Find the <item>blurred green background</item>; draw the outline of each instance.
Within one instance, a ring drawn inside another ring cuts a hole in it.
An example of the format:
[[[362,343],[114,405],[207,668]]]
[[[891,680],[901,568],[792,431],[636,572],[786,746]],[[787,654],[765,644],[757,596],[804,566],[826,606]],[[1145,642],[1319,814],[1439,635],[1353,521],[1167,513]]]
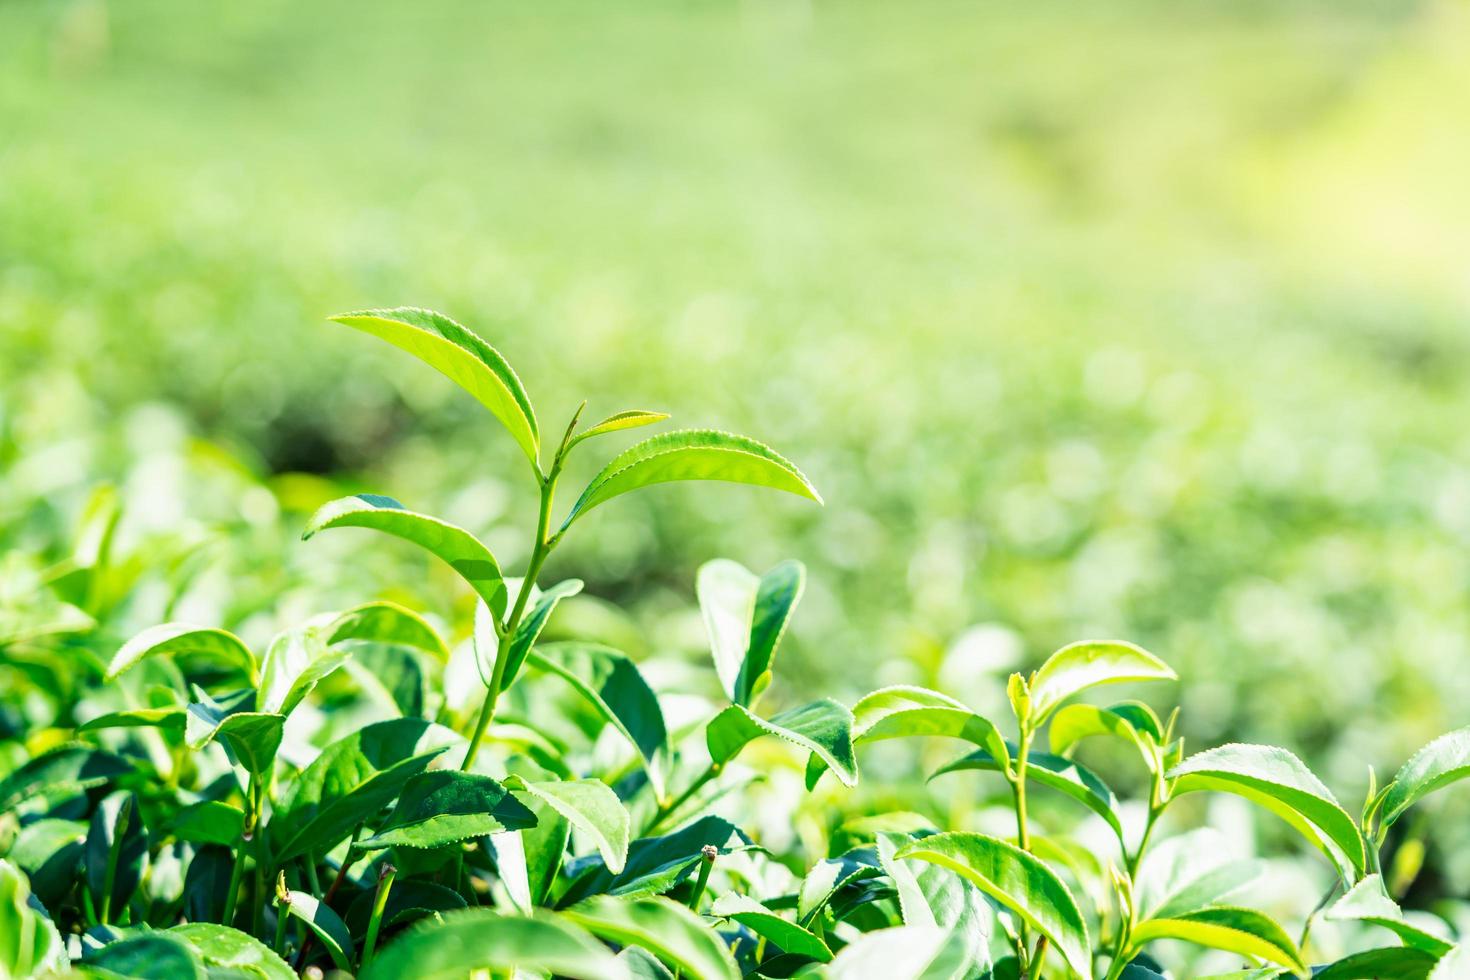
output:
[[[640,652],[705,662],[691,584],[701,561],[726,555],[758,569],[799,557],[812,574],[781,668],[785,696],[853,696],[885,682],[936,683],[984,708],[1001,704],[1001,678],[1071,639],[1108,634],[1141,642],[1180,669],[1184,729],[1195,745],[1238,737],[1293,745],[1347,797],[1432,735],[1470,722],[1470,330],[1470,8],[1464,3],[665,2],[200,4],[90,0],[0,1],[0,610],[16,618],[59,560],[87,561],[76,527],[95,486],[115,483],[124,514],[117,539],[136,565],[97,649],[171,614],[261,634],[304,615],[385,594],[405,598],[464,635],[468,594],[405,547],[361,538],[296,544],[306,512],[342,490],[375,490],[484,532],[511,569],[524,561],[535,501],[517,450],[480,406],[412,359],[322,318],[341,309],[416,304],[446,311],[493,342],[519,370],[549,432],[586,396],[592,417],[635,406],[762,438],[801,465],[827,498],[823,510],[781,495],[718,487],[660,488],[596,512],[555,556],[547,577],[582,576],[593,598],[570,605],[562,628],[601,631]],[[591,476],[594,450],[566,482]]]

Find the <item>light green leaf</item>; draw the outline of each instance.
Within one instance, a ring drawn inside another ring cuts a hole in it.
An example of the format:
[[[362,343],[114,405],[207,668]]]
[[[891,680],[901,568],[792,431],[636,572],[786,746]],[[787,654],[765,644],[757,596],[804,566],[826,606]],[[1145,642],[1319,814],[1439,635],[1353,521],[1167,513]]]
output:
[[[1124,840],[1123,829],[1117,813],[1117,801],[1112,791],[1096,774],[1072,760],[1055,755],[1032,751],[1027,757],[1027,779],[1071,797],[1091,810],[1108,823],[1122,844]],[[986,750],[982,749],[948,764],[936,771],[929,779],[957,771],[976,771],[1005,772],[1004,764],[998,761]]]
[[[185,708],[178,706],[165,706],[161,707],[123,710],[106,713],[90,720],[77,729],[78,733],[83,733],[118,728],[148,727],[168,731],[182,732],[185,728],[186,716]]]
[[[1435,954],[1411,947],[1388,947],[1351,954],[1325,967],[1319,968],[1313,973],[1313,980],[1425,980],[1430,977],[1439,959]]]
[[[338,314],[329,319],[376,336],[415,356],[466,390],[502,422],[533,465],[538,461],[539,438],[534,411],[518,376],[498,352],[473,332],[446,316],[432,311],[412,308],[398,308]]]
[[[507,591],[499,565],[488,549],[468,531],[433,517],[406,510],[400,502],[386,496],[362,494],[336,500],[323,505],[310,519],[303,534],[304,541],[325,529],[343,527],[369,528],[415,543],[447,563],[489,606],[497,616],[505,615]]]
[[[1457,945],[1442,957],[1429,977],[1429,980],[1461,980],[1470,975],[1470,942],[1465,942]]]
[[[31,891],[25,874],[8,860],[0,859],[0,976],[21,978],[46,973],[53,969],[65,969],[67,961],[64,941],[48,916],[32,902]]]
[[[65,898],[72,888],[82,865],[84,845],[89,828],[87,822],[53,818],[43,818],[27,824],[19,830],[6,858],[25,874],[35,895],[43,904],[50,905]]]
[[[854,848],[838,856],[817,862],[803,878],[798,895],[797,913],[798,921],[805,926],[811,924],[818,914],[845,884],[879,876],[883,870],[876,847]]]
[[[1277,747],[1233,743],[1193,755],[1167,774],[1176,781],[1173,795],[1209,790],[1238,794],[1282,817],[1354,879],[1362,874],[1365,862],[1364,845],[1356,823],[1340,806],[1333,795],[1294,754]]]
[[[252,686],[257,682],[257,665],[254,655],[240,639],[226,630],[178,623],[165,623],[145,630],[126,642],[113,657],[106,670],[106,678],[110,681],[148,657],[164,655],[198,660],[222,665],[242,672]]]
[[[1205,908],[1176,918],[1147,920],[1137,925],[1131,935],[1130,941],[1138,947],[1158,939],[1176,939],[1278,964],[1298,972],[1305,972],[1307,968],[1291,937],[1269,917],[1255,910],[1226,906]]]
[[[949,696],[919,687],[895,686],[871,692],[854,705],[854,743],[861,744],[902,737],[949,737],[964,740],[987,750],[993,757],[1009,761],[1007,744],[994,724]]]
[[[357,606],[338,615],[327,630],[326,643],[331,644],[353,641],[360,641],[408,647],[427,653],[441,664],[447,662],[449,655],[448,649],[436,630],[422,617],[411,610],[396,603],[380,600]]]
[[[509,648],[507,664],[504,674],[503,687],[509,686],[544,628],[551,614],[561,599],[577,595],[583,589],[583,581],[576,579],[568,579],[560,582],[539,594],[536,598],[530,613],[524,616],[517,628]]]
[[[349,647],[328,645],[329,627],[316,622],[310,622],[304,625],[283,631],[271,642],[262,666],[260,683],[256,703],[259,711],[288,715],[315,687],[318,682],[341,667],[351,653]]]
[[[515,778],[514,783],[532,796],[544,802],[574,826],[592,839],[599,851],[607,868],[615,874],[623,870],[627,856],[631,831],[631,819],[627,809],[610,787],[595,779],[541,782],[530,783]]]
[[[830,962],[833,954],[826,944],[814,934],[749,897],[729,892],[716,901],[711,910],[712,915],[740,923],[788,954],[822,962]]]
[[[100,977],[121,977],[130,980],[206,980],[207,974],[203,960],[190,944],[163,931],[129,936],[106,944],[84,956],[83,965],[101,971]]]
[[[734,561],[718,558],[700,567],[696,588],[718,674],[727,695],[733,703],[751,708],[770,682],[776,650],[805,585],[805,568],[800,562],[786,561],[759,578]]]
[[[949,868],[966,878],[997,901],[1009,908],[1051,941],[1069,968],[1086,980],[1091,980],[1091,950],[1087,927],[1075,900],[1061,879],[1039,859],[1007,842],[975,833],[945,833],[917,840],[897,852],[896,858],[927,861]]]
[[[670,751],[665,721],[657,698],[631,659],[612,648],[583,643],[541,644],[528,655],[529,662],[535,668],[552,672],[564,679],[606,719],[635,749],[648,775],[650,785],[660,801],[664,798]]]
[[[353,828],[369,820],[391,802],[411,778],[423,772],[433,760],[451,746],[461,744],[464,740],[450,729],[419,719],[401,718],[372,724],[329,745],[293,782],[269,826],[278,862],[284,862],[301,855],[326,853],[349,835]]]
[[[568,443],[568,449],[586,439],[603,434],[658,423],[670,417],[665,413],[640,410],[627,410],[610,416],[574,436]]]
[[[440,921],[426,921],[408,930],[373,958],[359,980],[399,980],[410,977],[420,980],[458,980],[487,971],[534,971],[583,980],[621,980],[627,973],[609,951],[579,927],[552,915],[507,916],[484,907],[445,914]]]
[[[1140,918],[1172,918],[1222,903],[1259,879],[1265,871],[1262,862],[1233,855],[1229,840],[1214,828],[1198,828],[1163,840],[1149,848],[1134,884],[1134,905]]]
[[[282,740],[285,717],[276,713],[239,710],[248,700],[249,692],[240,692],[245,698],[237,697],[226,702],[218,702],[197,691],[202,700],[188,705],[185,737],[186,745],[197,750],[216,740],[222,742],[230,751],[236,762],[254,775],[264,775],[269,772]]]
[[[232,847],[239,841],[243,832],[245,816],[240,808],[221,801],[207,800],[182,808],[173,820],[173,835],[180,840],[198,844],[213,844]]]
[[[523,829],[534,825],[535,815],[512,796],[504,786],[487,776],[450,770],[432,770],[411,777],[404,785],[398,803],[380,832],[354,845],[361,850],[374,850],[390,847],[429,849],[506,830]]]
[[[905,925],[939,927],[952,933],[965,951],[965,977],[973,971],[984,971],[991,966],[989,947],[994,917],[992,909],[980,890],[951,869],[936,864],[900,861],[894,855],[914,838],[909,834],[879,833],[875,845],[880,864],[897,891],[902,920]]]
[[[1413,755],[1398,772],[1387,790],[1381,805],[1381,826],[1386,828],[1392,825],[1409,807],[1429,793],[1470,776],[1470,726],[1436,738]]]
[[[1396,934],[1406,945],[1438,955],[1447,954],[1452,944],[1405,921],[1401,909],[1386,892],[1381,875],[1375,873],[1366,876],[1333,904],[1324,914],[1325,919],[1341,921],[1361,921],[1379,926]]]
[[[713,430],[682,430],[657,436],[639,443],[615,457],[589,484],[571,510],[563,525],[563,529],[596,506],[624,493],[663,482],[702,480],[735,482],[783,490],[822,503],[819,494],[795,466],[766,446],[752,439]]]
[[[1119,641],[1085,641],[1066,646],[1055,652],[1037,671],[1029,682],[1032,724],[1039,725],[1063,702],[1086,689],[1101,685],[1121,682],[1177,679],[1175,672],[1155,656],[1130,643]]]
[[[706,728],[706,739],[712,760],[721,765],[730,761],[752,740],[767,734],[782,738],[810,751],[830,767],[845,786],[856,785],[858,775],[852,742],[852,714],[846,707],[831,699],[823,699],[782,713],[768,720],[760,718],[739,705],[731,705],[714,718]]]
[[[823,974],[827,980],[870,980],[881,977],[885,980],[950,980],[963,975],[967,956],[964,938],[938,926],[905,926],[867,932],[841,950]]]
[[[1081,740],[1092,736],[1109,735],[1137,745],[1150,768],[1154,763],[1154,756],[1147,748],[1161,743],[1163,739],[1162,728],[1157,717],[1149,707],[1138,702],[1124,702],[1104,708],[1084,703],[1066,705],[1053,716],[1049,729],[1050,746],[1052,754],[1065,755]]]
[[[591,899],[564,911],[561,915],[600,937],[620,944],[640,946],[665,962],[702,980],[739,980],[740,973],[723,942],[701,917],[683,906],[661,897],[628,900],[602,896]]]
[[[258,940],[238,930],[221,925],[209,923],[189,923],[166,929],[165,934],[183,941],[193,948],[210,972],[217,969],[269,980],[293,980],[295,973],[277,954]]]
[[[289,894],[289,903],[286,908],[290,915],[304,923],[314,934],[328,952],[335,966],[342,971],[352,972],[355,953],[354,945],[349,931],[338,915],[328,906],[309,893],[293,890]]]

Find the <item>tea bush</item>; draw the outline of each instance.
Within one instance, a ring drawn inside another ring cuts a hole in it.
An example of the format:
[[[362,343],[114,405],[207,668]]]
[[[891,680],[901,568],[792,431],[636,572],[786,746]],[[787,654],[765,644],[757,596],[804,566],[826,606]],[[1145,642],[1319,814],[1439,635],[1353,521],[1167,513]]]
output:
[[[511,365],[475,333],[437,312],[396,308],[333,318],[412,354],[461,386],[505,427],[526,463],[540,502],[522,577],[508,577],[489,546],[466,529],[372,492],[329,501],[304,524],[305,549],[324,531],[371,529],[422,549],[452,571],[473,603],[472,622],[441,626],[389,598],[307,616],[260,648],[219,626],[174,619],[142,630],[99,659],[90,646],[135,589],[175,591],[194,574],[187,533],[124,550],[115,539],[121,503],[104,489],[84,517],[73,559],[44,569],[11,560],[0,627],[5,773],[0,780],[0,974],[7,976],[399,976],[1085,978],[1233,977],[1452,978],[1470,975],[1470,944],[1460,944],[1457,910],[1405,911],[1397,903],[1422,861],[1422,837],[1410,834],[1386,852],[1391,830],[1425,796],[1470,774],[1470,728],[1433,740],[1351,811],[1288,749],[1245,743],[1186,751],[1177,709],[1160,712],[1147,701],[1089,702],[1099,687],[1176,681],[1164,660],[1124,640],[1074,642],[1006,685],[1009,718],[989,717],[937,689],[885,686],[847,706],[829,697],[770,711],[782,638],[805,590],[806,568],[793,559],[758,574],[727,558],[704,563],[694,584],[720,695],[704,699],[697,679],[649,676],[638,660],[606,643],[546,631],[559,604],[583,589],[576,578],[542,585],[544,563],[569,534],[596,534],[593,510],[654,484],[713,480],[776,489],[820,504],[820,494],[794,464],[755,439],[701,428],[663,433],[616,452],[567,507],[556,504],[567,459],[668,416],[634,409],[583,427],[581,407],[548,436]],[[1318,902],[1268,910],[1271,877],[1300,873],[1300,857],[1248,858],[1195,800],[1237,798],[1274,817],[1318,856],[1325,881]],[[944,808],[930,805],[878,744],[903,739],[964,749],[926,774],[970,788]],[[1137,799],[1121,799],[1089,762],[1094,756],[1112,771],[1127,758]]]

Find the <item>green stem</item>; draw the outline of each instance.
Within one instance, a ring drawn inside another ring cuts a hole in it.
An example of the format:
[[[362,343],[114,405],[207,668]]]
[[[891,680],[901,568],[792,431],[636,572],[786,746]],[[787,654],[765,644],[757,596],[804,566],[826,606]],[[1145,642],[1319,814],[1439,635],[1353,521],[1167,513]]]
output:
[[[1038,980],[1041,976],[1041,971],[1048,949],[1048,940],[1044,934],[1038,941],[1030,961],[1029,980]]]
[[[243,834],[237,843],[235,854],[235,858],[226,892],[224,909],[221,922],[227,926],[232,926],[234,921],[238,902],[238,897],[243,878],[246,849],[250,839],[249,834]]]
[[[708,768],[681,793],[673,799],[660,805],[640,836],[645,837],[649,836],[705,786],[711,780],[720,772],[722,766],[712,762]]]
[[[1034,732],[1023,717],[1020,722],[1019,742],[1015,772],[1012,783],[1017,829],[1017,842],[1021,850],[1030,852],[1030,845],[1027,805],[1027,790],[1026,785],[1029,753]],[[1019,968],[1030,976],[1029,938],[1027,925],[1023,921],[1018,924],[1019,943],[1018,948]],[[1039,950],[1044,952],[1044,946],[1038,946]]]
[[[702,858],[697,879],[687,905],[694,913],[699,913],[701,901],[707,886],[710,874],[719,854],[719,850],[713,845],[705,845],[701,852]]]
[[[397,869],[393,865],[385,863],[382,867],[380,874],[370,920],[364,942],[359,972],[365,971],[371,961],[379,932],[382,918]]]
[[[113,838],[110,844],[104,878],[99,920],[104,926],[110,922],[112,896],[115,886],[117,869],[125,836],[130,823],[132,806],[132,796],[123,799],[119,806],[113,830]]]
[[[284,872],[282,872],[277,882],[277,896],[276,900],[277,918],[273,948],[276,953],[283,958],[285,954],[286,935],[290,917],[289,909],[290,905],[290,895],[285,883]]]

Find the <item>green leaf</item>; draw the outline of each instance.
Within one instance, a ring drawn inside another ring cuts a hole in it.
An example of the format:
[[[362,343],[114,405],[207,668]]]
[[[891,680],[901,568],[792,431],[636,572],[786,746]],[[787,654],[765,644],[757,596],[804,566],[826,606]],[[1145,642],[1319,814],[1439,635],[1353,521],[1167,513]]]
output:
[[[880,977],[884,980],[952,980],[956,977],[963,977],[967,955],[964,937],[935,926],[906,926],[873,931],[862,935],[840,951],[823,975],[828,980],[869,980]],[[1001,973],[987,974],[988,980],[998,980]]]
[[[408,647],[427,653],[442,664],[448,661],[449,652],[438,632],[421,616],[405,607],[389,601],[373,601],[343,612],[335,618],[327,632],[326,643],[334,644],[350,641],[360,641]]]
[[[837,857],[819,861],[804,877],[798,894],[797,913],[798,921],[804,925],[812,923],[819,912],[844,885],[880,875],[883,871],[877,851],[874,847],[861,847],[852,849]]]
[[[1381,827],[1386,828],[1392,825],[1409,807],[1429,793],[1470,776],[1470,726],[1444,735],[1431,741],[1412,756],[1398,772],[1387,790],[1381,805]]]
[[[1222,903],[1259,879],[1265,871],[1261,861],[1239,859],[1232,854],[1229,842],[1220,832],[1211,828],[1199,828],[1163,840],[1149,849],[1134,883],[1134,905],[1140,918],[1172,918]]]
[[[531,610],[518,625],[509,649],[507,664],[504,674],[503,687],[509,687],[546,624],[551,614],[560,600],[581,593],[583,582],[577,579],[569,579],[558,583],[538,595]]]
[[[177,839],[198,844],[213,844],[232,847],[239,841],[243,832],[245,816],[240,808],[221,801],[207,800],[182,808],[173,820],[173,834]]]
[[[362,494],[332,501],[322,506],[310,519],[303,534],[304,541],[326,528],[355,527],[374,529],[416,544],[443,560],[485,601],[497,616],[505,615],[507,591],[499,565],[489,550],[468,531],[433,517],[406,510],[400,502],[386,496]]]
[[[163,707],[122,710],[106,713],[90,720],[77,729],[78,733],[82,733],[119,728],[134,728],[138,727],[155,728],[166,731],[181,732],[185,730],[186,714],[185,708],[178,706],[165,706]]]
[[[908,834],[879,833],[875,845],[880,864],[897,891],[902,920],[905,925],[939,927],[949,931],[962,941],[966,954],[964,968],[968,977],[972,971],[983,971],[991,965],[989,949],[993,917],[992,909],[980,890],[952,870],[936,864],[904,862],[896,859],[896,852],[914,838]]]
[[[7,856],[26,876],[37,898],[45,905],[51,905],[65,897],[72,887],[82,866],[84,845],[88,832],[88,824],[81,821],[51,818],[44,818],[25,825],[19,831]]]
[[[622,872],[627,858],[631,828],[631,819],[627,809],[610,787],[596,779],[540,782],[527,782],[516,778],[515,783],[526,792],[545,803],[593,840],[608,869],[614,873]]]
[[[213,923],[189,923],[168,928],[163,934],[182,940],[194,949],[211,974],[216,970],[238,973],[264,980],[292,980],[296,974],[275,952],[255,938],[235,929]]]
[[[465,899],[452,889],[426,880],[409,878],[394,883],[382,914],[382,926],[395,927],[427,916],[455,911],[466,907]],[[355,899],[344,917],[344,921],[353,935],[365,935],[376,898],[376,889],[366,889]]]
[[[535,816],[502,785],[488,776],[449,770],[433,770],[413,776],[404,784],[398,803],[380,832],[354,845],[361,850],[374,850],[389,847],[429,849],[505,830],[517,830],[534,825]]]
[[[334,321],[374,335],[415,356],[466,390],[502,422],[534,466],[538,462],[539,437],[534,411],[519,378],[501,355],[473,332],[446,316],[432,311],[412,308],[398,308],[345,313],[328,318]]]
[[[577,926],[545,913],[526,917],[501,915],[489,909],[479,908],[445,914],[440,921],[427,921],[409,929],[375,956],[359,980],[399,980],[410,976],[416,980],[458,980],[487,971],[534,971],[583,980],[604,980],[625,976],[620,964],[607,949]]]
[[[1043,723],[1051,712],[1072,696],[1095,686],[1120,682],[1177,679],[1175,672],[1155,656],[1132,644],[1121,641],[1086,641],[1069,645],[1058,650],[1038,669],[1029,682],[1031,701],[1031,720],[1034,726]]]
[[[1354,953],[1314,972],[1312,980],[1424,980],[1430,976],[1439,958],[1435,954],[1409,947],[1390,947]]]
[[[988,720],[949,696],[919,687],[895,686],[871,692],[853,706],[855,745],[903,737],[949,737],[964,740],[987,750],[993,758],[1009,760],[1007,744],[997,728]]]
[[[298,856],[324,854],[346,838],[355,827],[369,820],[397,797],[407,781],[426,770],[431,762],[450,747],[461,744],[464,740],[450,729],[420,719],[402,718],[372,724],[329,745],[294,781],[290,793],[282,801],[270,825],[277,860],[283,863]]]
[[[1361,921],[1382,927],[1394,933],[1408,946],[1429,952],[1437,956],[1447,953],[1452,944],[1405,921],[1401,909],[1386,892],[1381,875],[1375,873],[1366,876],[1333,904],[1324,914],[1325,919],[1340,921]]]
[[[753,849],[750,839],[732,824],[718,817],[707,815],[668,835],[636,840],[630,844],[627,859],[621,872],[615,873],[599,862],[572,883],[557,902],[561,908],[591,896],[606,894],[634,898],[663,893],[673,888],[688,877],[703,859],[702,850],[705,845],[714,846],[722,855]]]
[[[635,749],[648,775],[653,792],[660,800],[664,798],[670,751],[665,721],[657,698],[631,659],[611,648],[585,643],[540,644],[527,657],[533,667],[554,673],[565,680],[607,720]]]
[[[810,751],[831,769],[843,784],[850,787],[856,784],[858,776],[852,741],[852,714],[846,707],[831,699],[822,699],[782,713],[768,720],[760,718],[739,705],[731,705],[714,718],[706,728],[706,739],[712,760],[719,765],[727,764],[751,741],[764,735],[775,735]]]
[[[1429,980],[1461,980],[1465,977],[1470,975],[1470,942],[1465,942],[1457,945],[1442,957],[1429,977]]]
[[[666,413],[638,410],[627,410],[610,416],[573,437],[568,444],[568,449],[586,439],[603,434],[658,423],[670,417]]]
[[[571,510],[562,527],[567,528],[578,518],[595,507],[619,495],[659,483],[679,481],[708,480],[734,482],[783,490],[822,503],[819,494],[795,466],[766,446],[752,439],[713,430],[682,430],[657,436],[634,445],[613,459],[589,484]]]
[[[259,776],[269,773],[282,740],[285,716],[274,713],[235,710],[238,706],[247,702],[222,703],[201,695],[205,699],[189,705],[185,740],[189,747],[197,750],[218,739],[229,749],[234,760],[252,774]]]
[[[1072,760],[1055,755],[1033,751],[1028,754],[1026,779],[1069,796],[1103,818],[1113,830],[1120,842],[1124,842],[1124,832],[1117,813],[1117,801],[1112,791],[1096,774]],[[948,764],[936,771],[929,779],[957,771],[985,771],[1005,773],[1005,765],[982,749]],[[1008,749],[1015,750],[1015,746],[1008,745]]]
[[[705,563],[699,570],[696,588],[718,674],[726,694],[734,704],[751,707],[769,683],[777,647],[804,588],[806,570],[800,562],[785,561],[759,578],[734,561],[718,559]]]
[[[273,639],[264,660],[256,703],[258,711],[287,715],[313,690],[318,682],[337,670],[350,655],[350,648],[328,646],[329,627],[310,622],[301,626],[283,631]]]
[[[44,795],[49,799],[58,799],[122,780],[137,773],[134,766],[123,758],[85,745],[73,743],[62,745],[27,762],[0,781],[0,812],[11,810],[33,796]]]
[[[746,896],[729,893],[716,900],[710,912],[715,916],[729,919],[745,926],[786,953],[821,962],[829,962],[833,955],[827,944],[811,932]]]
[[[1305,972],[1307,968],[1291,937],[1269,917],[1255,910],[1218,905],[1173,918],[1147,920],[1137,925],[1131,935],[1130,942],[1138,946],[1160,939],[1174,939],[1276,963],[1297,972]]]
[[[26,875],[8,860],[0,859],[0,976],[20,978],[49,973],[53,970],[65,970],[68,963],[63,939],[47,915],[34,904]]]
[[[100,909],[107,903],[114,918],[120,914],[139,887],[148,866],[149,842],[135,798],[128,792],[116,792],[103,799],[92,814],[84,849],[84,862],[87,886],[95,909]],[[110,857],[115,845],[118,851],[109,894],[108,870]]]
[[[1168,772],[1169,778],[1177,780],[1173,792],[1175,796],[1197,791],[1212,790],[1241,795],[1285,819],[1354,879],[1362,874],[1365,862],[1364,845],[1356,823],[1340,806],[1330,791],[1291,752],[1277,747],[1233,743],[1196,754]]]
[[[1084,703],[1067,705],[1059,710],[1051,720],[1049,735],[1051,753],[1064,756],[1080,741],[1088,737],[1103,735],[1113,736],[1138,746],[1148,764],[1152,766],[1154,757],[1146,748],[1163,742],[1162,728],[1156,715],[1148,706],[1138,702],[1124,702],[1104,708]]]
[[[286,908],[290,915],[304,923],[317,938],[328,952],[335,966],[342,971],[351,972],[355,953],[354,945],[349,931],[338,915],[327,905],[309,893],[291,890]]]
[[[605,897],[596,897],[564,911],[561,915],[600,937],[620,944],[640,946],[665,962],[702,980],[739,980],[740,973],[724,944],[716,933],[707,926],[702,918],[683,906],[661,897],[628,900]]]
[[[86,955],[82,963],[107,972],[102,976],[131,978],[131,980],[206,980],[207,974],[203,960],[190,944],[165,932],[154,932],[132,936],[114,941]]]
[[[194,659],[239,670],[251,685],[256,684],[257,666],[254,655],[238,637],[223,629],[201,627],[180,623],[165,623],[145,630],[126,642],[113,657],[106,670],[106,679],[112,680],[147,657],[162,655]]]
[[[1086,924],[1074,898],[1059,877],[1039,859],[1007,842],[975,833],[945,833],[914,841],[897,852],[896,858],[927,861],[946,867],[960,874],[994,899],[1012,910],[1051,942],[1067,965],[1085,980],[1091,980],[1091,947]]]

